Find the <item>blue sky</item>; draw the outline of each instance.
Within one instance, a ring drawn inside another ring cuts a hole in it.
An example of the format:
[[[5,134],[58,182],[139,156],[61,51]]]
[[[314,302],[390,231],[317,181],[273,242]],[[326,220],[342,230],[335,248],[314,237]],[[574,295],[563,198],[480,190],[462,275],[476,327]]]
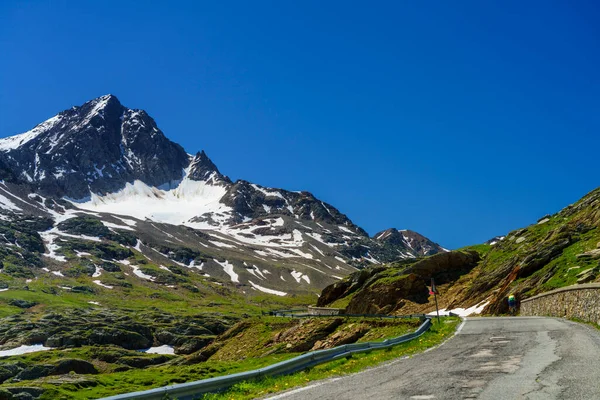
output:
[[[600,11],[596,2],[512,1],[412,2],[408,1],[196,2],[142,2],[0,1],[0,137],[20,133],[62,110],[111,92],[127,107],[147,109],[167,136],[192,153],[203,148],[225,175],[274,187],[309,191],[334,205],[371,234],[390,227],[413,229],[450,248],[476,243],[532,223],[547,213],[555,212],[599,186],[598,153],[600,142]]]

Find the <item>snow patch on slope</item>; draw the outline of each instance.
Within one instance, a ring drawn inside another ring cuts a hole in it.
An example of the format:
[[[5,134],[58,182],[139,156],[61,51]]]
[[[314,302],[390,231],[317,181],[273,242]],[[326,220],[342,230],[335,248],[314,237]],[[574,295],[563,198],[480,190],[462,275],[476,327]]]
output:
[[[237,283],[239,283],[238,274],[234,272],[233,268],[234,266],[230,262],[226,260],[223,262],[219,262],[218,260],[214,260],[218,265],[222,266],[223,269],[225,273],[227,273],[230,277],[232,282]]]
[[[62,120],[63,116],[57,115],[38,125],[31,130],[17,135],[8,137],[6,138],[0,139],[0,151],[6,152],[17,148],[25,144],[34,139],[41,134],[49,130]]]
[[[251,281],[248,281],[253,288],[262,292],[279,296],[285,296],[288,294],[285,292],[279,291],[271,289],[266,288],[256,284]]]
[[[5,350],[0,350],[0,357],[6,357],[10,356],[26,354],[28,353],[49,350],[52,348],[43,346],[43,344],[35,344],[33,345],[23,345],[16,348]]]
[[[219,202],[226,191],[224,187],[210,185],[202,181],[194,181],[185,177],[182,182],[175,189],[165,190],[150,186],[139,180],[127,184],[121,191],[103,196],[92,194],[90,201],[74,204],[78,207],[87,210],[110,213],[120,215],[131,216],[141,220],[149,219],[156,222],[166,223],[176,225],[185,225],[200,229],[215,229],[215,225],[205,222],[191,222],[192,218],[209,213],[218,226],[223,226],[231,214],[231,208]]]

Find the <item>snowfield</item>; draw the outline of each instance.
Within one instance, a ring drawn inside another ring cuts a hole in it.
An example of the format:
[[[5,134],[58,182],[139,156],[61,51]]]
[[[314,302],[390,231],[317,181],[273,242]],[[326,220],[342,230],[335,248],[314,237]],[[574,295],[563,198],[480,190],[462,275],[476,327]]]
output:
[[[35,344],[33,345],[23,345],[12,349],[4,350],[0,350],[0,357],[6,357],[10,356],[26,354],[28,353],[49,350],[52,348],[43,346],[43,344]]]
[[[215,229],[216,226],[205,222],[190,222],[195,217],[209,213],[218,226],[223,226],[232,212],[231,208],[219,202],[226,191],[225,187],[211,185],[203,181],[193,181],[186,177],[176,188],[168,190],[152,187],[138,180],[126,184],[125,188],[118,192],[100,196],[92,193],[90,201],[73,204],[82,209],[133,217],[142,220],[148,219],[157,222],[178,225],[185,225],[199,229]]]
[[[466,309],[462,308],[457,308],[449,310],[443,309],[439,309],[439,314],[446,316],[451,312],[460,316],[465,317],[476,314],[480,314],[483,310],[489,303],[489,301],[483,300],[485,301],[473,306]],[[436,311],[432,311],[427,315],[437,315]]]
[[[163,346],[151,347],[147,349],[139,350],[141,352],[152,354],[170,354],[172,355],[176,353],[174,353],[174,349],[172,346],[166,345],[161,345]]]

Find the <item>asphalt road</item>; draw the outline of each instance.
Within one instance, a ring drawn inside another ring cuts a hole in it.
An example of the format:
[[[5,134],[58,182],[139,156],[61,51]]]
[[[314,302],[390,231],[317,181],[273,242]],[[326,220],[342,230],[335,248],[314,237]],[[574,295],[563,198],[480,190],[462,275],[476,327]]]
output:
[[[411,358],[397,360],[353,375],[319,381],[308,386],[277,395],[269,398],[290,400],[403,399],[425,400],[432,399],[471,399],[494,400],[529,399],[600,399],[600,331],[588,326],[559,319],[531,317],[506,317],[502,318],[468,318],[455,336],[439,347]]]

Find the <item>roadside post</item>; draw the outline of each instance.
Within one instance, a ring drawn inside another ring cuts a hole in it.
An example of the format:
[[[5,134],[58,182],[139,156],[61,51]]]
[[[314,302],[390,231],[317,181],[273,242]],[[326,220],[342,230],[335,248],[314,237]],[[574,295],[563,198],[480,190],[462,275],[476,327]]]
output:
[[[437,297],[437,289],[435,285],[434,278],[431,278],[431,286],[429,294],[433,294],[434,296],[436,308],[436,311],[438,323],[440,323],[440,319],[439,312]]]

